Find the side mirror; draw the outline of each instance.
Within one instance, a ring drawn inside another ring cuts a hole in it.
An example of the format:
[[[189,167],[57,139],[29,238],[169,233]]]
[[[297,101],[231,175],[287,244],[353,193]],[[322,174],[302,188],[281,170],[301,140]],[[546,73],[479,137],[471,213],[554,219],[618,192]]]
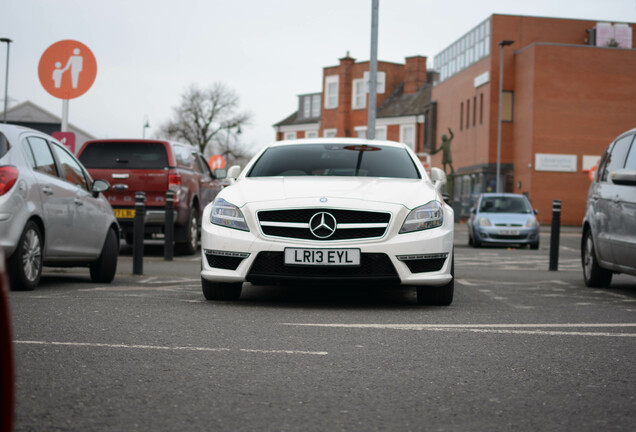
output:
[[[241,168],[240,165],[232,165],[227,172],[227,178],[231,179],[235,179],[239,176],[241,172]]]
[[[636,170],[628,169],[620,169],[610,174],[611,181],[615,184],[619,185],[632,186],[636,185]]]
[[[476,214],[477,210],[474,206],[473,209],[472,207],[470,211],[471,213],[472,214]]]
[[[539,212],[539,210],[538,209],[534,209],[533,211],[536,216]]]
[[[110,184],[107,180],[98,179],[93,182],[93,183],[91,191],[94,197],[96,197],[101,193],[105,192],[110,188]]]
[[[445,184],[446,184],[447,178],[445,172],[438,168],[434,167],[432,168],[431,169],[431,174],[430,176],[434,186],[436,190],[440,190],[441,187]]]
[[[223,168],[218,168],[214,170],[214,176],[218,179],[223,179],[227,177],[227,170]]]

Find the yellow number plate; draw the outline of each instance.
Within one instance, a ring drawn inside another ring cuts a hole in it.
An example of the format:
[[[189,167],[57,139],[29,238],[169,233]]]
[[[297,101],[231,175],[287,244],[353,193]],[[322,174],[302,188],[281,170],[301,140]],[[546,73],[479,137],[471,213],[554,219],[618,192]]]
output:
[[[125,219],[134,218],[135,214],[135,209],[113,209],[116,218]]]

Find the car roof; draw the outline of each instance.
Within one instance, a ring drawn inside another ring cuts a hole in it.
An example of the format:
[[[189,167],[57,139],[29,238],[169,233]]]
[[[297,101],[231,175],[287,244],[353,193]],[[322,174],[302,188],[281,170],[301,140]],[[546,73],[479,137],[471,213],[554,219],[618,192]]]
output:
[[[26,132],[33,133],[41,135],[48,135],[44,133],[34,129],[27,127],[19,125],[0,123],[0,130],[10,142],[18,139],[21,134]]]
[[[481,197],[485,198],[490,197],[520,197],[527,198],[527,196],[523,194],[509,193],[483,193],[482,192]]]
[[[274,147],[278,147],[294,145],[326,144],[337,144],[360,145],[370,145],[401,148],[406,148],[405,144],[393,141],[383,140],[373,140],[357,138],[308,138],[277,141],[268,145],[267,148]]]

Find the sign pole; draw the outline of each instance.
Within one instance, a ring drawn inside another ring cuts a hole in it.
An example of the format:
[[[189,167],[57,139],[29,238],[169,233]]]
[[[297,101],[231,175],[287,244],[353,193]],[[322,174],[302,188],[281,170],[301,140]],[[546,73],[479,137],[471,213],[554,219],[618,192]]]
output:
[[[63,103],[62,117],[61,128],[61,132],[67,132],[68,130],[68,118],[69,104],[69,100],[64,98]]]

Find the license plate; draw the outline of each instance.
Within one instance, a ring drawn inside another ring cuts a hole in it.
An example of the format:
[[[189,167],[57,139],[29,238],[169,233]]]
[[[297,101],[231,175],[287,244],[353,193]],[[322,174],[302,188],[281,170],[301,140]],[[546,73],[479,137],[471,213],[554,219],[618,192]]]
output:
[[[517,230],[509,230],[503,229],[498,231],[499,235],[519,235],[521,231]]]
[[[290,265],[309,265],[332,266],[359,266],[361,253],[359,249],[312,249],[290,248],[285,248],[285,264]]]
[[[135,214],[135,209],[113,209],[116,218],[121,219],[129,219],[134,218]]]

